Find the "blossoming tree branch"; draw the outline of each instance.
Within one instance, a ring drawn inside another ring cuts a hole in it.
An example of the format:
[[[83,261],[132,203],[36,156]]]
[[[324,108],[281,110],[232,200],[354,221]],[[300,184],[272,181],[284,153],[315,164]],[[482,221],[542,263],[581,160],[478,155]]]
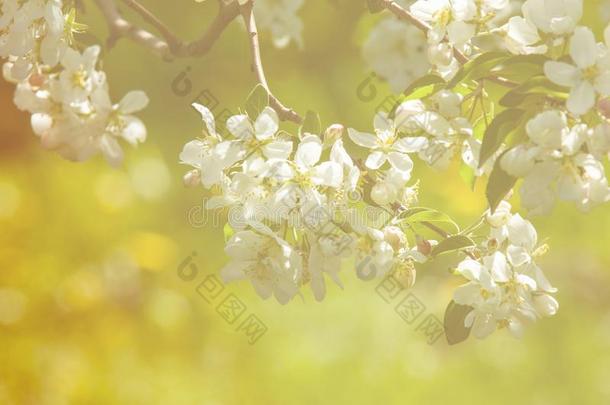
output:
[[[601,42],[588,27],[582,26],[583,0],[527,0],[515,7],[507,0],[421,0],[415,1],[367,0],[368,9],[381,16],[362,47],[363,60],[401,96],[392,110],[372,112],[373,128],[351,128],[348,123],[333,123],[323,127],[317,112],[296,112],[274,95],[261,56],[258,30],[271,31],[275,47],[304,46],[298,14],[305,0],[218,0],[218,15],[196,41],[184,42],[161,19],[136,0],[94,0],[107,22],[110,46],[123,38],[165,59],[204,56],[233,20],[241,20],[250,45],[252,69],[258,81],[238,115],[230,117],[221,131],[207,106],[194,104],[203,121],[203,135],[185,145],[179,160],[190,168],[184,179],[185,185],[202,187],[210,195],[205,208],[227,210],[226,252],[231,261],[220,271],[224,281],[249,280],[259,295],[286,304],[308,287],[318,301],[325,298],[327,281],[341,285],[342,264],[353,263],[359,278],[391,277],[407,289],[415,285],[417,265],[446,254],[463,257],[455,263],[453,274],[463,280],[446,309],[445,330],[449,343],[457,343],[472,335],[482,339],[500,328],[520,337],[525,325],[558,312],[555,290],[535,261],[549,250],[526,217],[551,214],[556,200],[570,201],[583,212],[610,200],[610,191],[603,165],[610,151],[610,28]],[[100,46],[81,48],[75,40],[87,28],[76,20],[75,3],[56,0],[3,0],[0,21],[0,56],[6,59],[3,77],[16,84],[15,105],[31,114],[32,129],[45,147],[70,160],[84,161],[99,152],[113,165],[120,165],[123,154],[119,140],[135,145],[146,140],[146,126],[133,115],[147,106],[146,93],[133,90],[117,103],[111,101],[106,75],[99,68]],[[446,214],[418,204],[419,182],[411,178],[415,158],[437,170],[447,170],[459,161],[461,174],[471,185],[485,179],[488,208],[472,225],[461,227]],[[520,192],[523,214],[515,213],[507,200],[514,191]],[[140,23],[126,20],[119,7],[130,7],[140,16]],[[296,133],[282,129],[284,120],[300,125]]]

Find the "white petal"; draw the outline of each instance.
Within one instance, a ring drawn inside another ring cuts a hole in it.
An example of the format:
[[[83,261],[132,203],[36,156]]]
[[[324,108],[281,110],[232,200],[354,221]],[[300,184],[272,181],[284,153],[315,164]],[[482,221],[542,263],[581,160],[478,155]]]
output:
[[[227,128],[231,134],[241,139],[245,139],[252,138],[255,133],[254,129],[247,115],[237,115],[230,117],[227,121]]]
[[[385,112],[379,112],[375,115],[374,120],[374,126],[376,131],[383,132],[393,132],[394,129],[392,120],[391,120]]]
[[[575,85],[580,74],[579,70],[574,66],[563,62],[549,61],[544,64],[544,71],[546,76],[553,82],[559,85],[567,87],[572,87]]]
[[[388,153],[388,159],[391,165],[396,169],[403,172],[411,172],[413,168],[414,164],[409,155],[403,153],[393,152]]]
[[[569,111],[576,115],[585,115],[595,104],[595,90],[591,83],[587,81],[583,81],[574,87],[567,102],[567,106]]]
[[[269,139],[278,131],[279,127],[279,119],[277,113],[270,107],[266,107],[261,113],[255,122],[254,127],[257,139],[262,140]]]
[[[510,262],[513,266],[517,267],[527,263],[530,261],[530,256],[527,250],[523,247],[511,245],[507,249],[507,255]]]
[[[495,252],[493,255],[485,257],[484,260],[485,266],[490,269],[493,280],[499,282],[506,282],[509,280],[508,267],[507,263],[506,256],[500,252]]]
[[[474,281],[478,281],[483,271],[482,265],[477,261],[470,259],[466,259],[459,264],[456,271],[469,280]]]
[[[206,126],[209,135],[216,135],[215,124],[215,119],[213,113],[206,107],[202,105],[197,103],[193,103],[192,106],[194,108],[199,112]]]
[[[368,157],[365,164],[369,169],[376,170],[380,168],[387,160],[387,156],[384,152],[380,151],[376,151],[376,152],[371,153]]]
[[[199,168],[204,149],[204,144],[198,140],[194,140],[189,142],[184,146],[182,151],[179,157],[181,163],[190,165]]]
[[[414,153],[419,152],[428,146],[428,142],[427,138],[423,137],[406,137],[397,140],[393,145],[394,149],[400,152],[407,153]]]
[[[377,144],[377,137],[371,134],[357,131],[351,128],[348,129],[348,134],[350,138],[356,145],[367,148],[374,148]]]
[[[223,282],[226,284],[239,280],[246,278],[244,270],[245,271],[250,264],[249,262],[237,261],[232,261],[220,270],[220,276]]]
[[[321,141],[319,137],[315,135],[307,135],[301,142],[298,147],[295,157],[295,163],[299,166],[303,168],[310,168],[314,166],[320,159],[323,147]]]
[[[127,117],[123,120],[125,125],[121,134],[124,139],[132,145],[136,145],[145,141],[147,136],[147,132],[146,127],[143,122],[139,119],[135,117]]]
[[[593,32],[588,27],[577,27],[575,30],[570,43],[570,55],[579,68],[585,69],[594,65],[597,59],[599,50]]]
[[[336,188],[340,187],[343,180],[343,171],[342,166],[335,162],[324,162],[315,168],[312,178],[315,184],[320,185]]]
[[[537,243],[537,233],[532,224],[528,221],[523,219],[519,214],[514,214],[507,224],[508,228],[509,238],[513,245],[523,247],[532,252]]]
[[[610,94],[610,71],[606,71],[596,77],[595,82],[595,88],[597,92],[604,96],[609,96]]]
[[[289,141],[275,141],[266,145],[262,148],[264,155],[269,159],[287,159],[291,153],[293,147],[293,143]]]
[[[119,104],[119,110],[124,114],[128,115],[143,110],[149,104],[149,99],[144,91],[131,91],[125,95]]]

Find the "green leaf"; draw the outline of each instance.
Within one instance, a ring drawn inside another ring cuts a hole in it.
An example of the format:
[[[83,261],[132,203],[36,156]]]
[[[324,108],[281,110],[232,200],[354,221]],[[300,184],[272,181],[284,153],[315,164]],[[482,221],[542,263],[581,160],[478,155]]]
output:
[[[479,168],[483,166],[487,161],[500,147],[508,135],[513,131],[518,128],[521,119],[525,112],[524,110],[518,109],[508,109],[497,115],[486,130],[482,143],[479,161]]]
[[[414,208],[407,211],[403,214],[406,220],[411,223],[421,222],[440,223],[450,224],[453,227],[459,232],[459,226],[446,214],[436,210],[422,207]]]
[[[535,54],[529,55],[519,55],[508,57],[503,63],[504,66],[508,66],[516,64],[530,64],[538,66],[544,65],[545,62],[551,60],[547,56]]]
[[[471,190],[474,191],[477,179],[475,172],[475,170],[471,167],[467,165],[464,164],[460,166],[459,174],[462,179]]]
[[[550,59],[543,55],[516,55],[508,58],[502,62],[502,66],[495,72],[500,76],[520,82],[523,82],[534,76],[544,75],[544,63]]]
[[[321,135],[321,124],[320,119],[318,114],[312,111],[307,111],[302,125],[299,130],[299,133],[302,135],[306,133],[317,135]]]
[[[223,231],[225,242],[228,242],[235,233],[234,229],[233,229],[229,223],[226,223],[224,226]]]
[[[444,253],[452,252],[466,248],[475,246],[475,242],[471,239],[463,235],[454,235],[456,236],[451,236],[441,241],[440,241],[438,245],[434,247],[431,253],[434,256]]]
[[[378,13],[384,10],[385,8],[383,2],[379,0],[367,0],[367,5],[370,13],[374,13],[372,14]]]
[[[431,74],[422,77],[414,82],[406,89],[404,93],[409,100],[416,99],[421,99],[429,96],[439,91],[448,84],[440,77],[436,75]]]
[[[452,300],[449,304],[445,312],[444,321],[444,328],[446,339],[451,346],[465,341],[469,336],[471,329],[466,327],[464,323],[466,317],[473,309],[472,307],[458,304]]]
[[[502,157],[507,152],[504,152],[497,160],[489,178],[486,191],[486,195],[491,212],[494,213],[500,202],[501,202],[512,189],[517,181],[516,177],[511,176],[500,167],[500,162]]]
[[[463,66],[460,69],[453,79],[449,82],[448,87],[452,88],[461,82],[467,80],[477,80],[490,74],[492,69],[502,63],[507,57],[506,53],[500,52],[489,52],[483,54],[468,62]]]
[[[248,97],[246,103],[245,108],[246,112],[251,120],[256,120],[260,114],[269,104],[269,95],[266,89],[259,83],[253,90]]]
[[[525,108],[543,104],[547,96],[541,93],[522,93],[511,91],[503,96],[499,101],[500,105],[508,108],[521,107]]]

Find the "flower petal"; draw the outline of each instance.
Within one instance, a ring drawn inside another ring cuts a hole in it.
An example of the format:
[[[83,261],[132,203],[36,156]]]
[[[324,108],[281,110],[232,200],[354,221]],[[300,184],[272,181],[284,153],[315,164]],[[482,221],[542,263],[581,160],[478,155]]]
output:
[[[367,133],[360,132],[351,128],[348,129],[348,134],[350,138],[356,145],[367,148],[374,148],[377,144],[377,137],[371,134]]]

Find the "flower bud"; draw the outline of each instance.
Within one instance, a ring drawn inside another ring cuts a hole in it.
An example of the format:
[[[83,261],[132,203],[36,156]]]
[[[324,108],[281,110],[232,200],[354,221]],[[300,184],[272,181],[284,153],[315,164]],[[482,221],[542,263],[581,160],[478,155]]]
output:
[[[548,317],[556,314],[559,308],[559,304],[556,299],[551,296],[546,294],[538,295],[533,297],[533,304],[536,310],[540,315]]]
[[[428,54],[430,62],[435,65],[447,66],[451,63],[453,56],[452,47],[447,43],[440,43],[435,45],[430,46],[428,50]]]
[[[403,231],[399,227],[395,226],[389,226],[383,229],[384,235],[384,240],[389,243],[392,247],[392,249],[396,252],[400,250],[400,248],[405,247],[407,242],[406,237]]]
[[[183,180],[185,186],[190,187],[195,187],[201,184],[201,176],[199,170],[195,169],[188,172],[188,173],[184,175]]]
[[[33,87],[38,88],[44,85],[45,81],[45,76],[36,72],[29,77],[29,84]]]
[[[392,275],[392,277],[399,282],[403,289],[407,289],[411,288],[415,285],[417,273],[412,261],[407,261],[400,263]]]
[[[343,125],[339,124],[334,124],[329,126],[324,133],[323,138],[325,145],[330,145],[334,144],[337,140],[341,139],[343,135],[345,129]]]
[[[430,256],[432,249],[432,244],[427,240],[418,236],[417,239],[417,250],[421,253],[426,256]]]
[[[385,206],[397,200],[397,193],[396,189],[392,185],[382,182],[383,183],[378,183],[372,188],[371,193],[371,198],[374,202],[380,206]]]
[[[610,119],[610,98],[606,98],[602,99],[598,102],[597,107],[600,113],[606,118]]]

